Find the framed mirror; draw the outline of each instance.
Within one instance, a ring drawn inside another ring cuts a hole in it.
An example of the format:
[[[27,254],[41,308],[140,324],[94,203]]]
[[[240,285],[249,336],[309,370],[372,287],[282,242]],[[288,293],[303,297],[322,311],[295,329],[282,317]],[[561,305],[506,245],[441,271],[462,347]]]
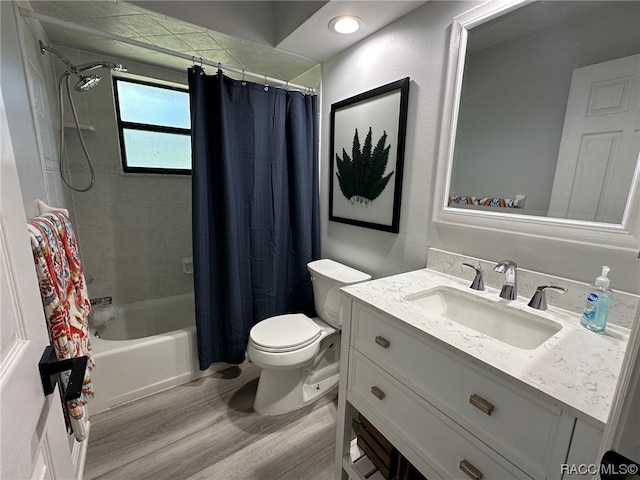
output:
[[[616,1],[535,1],[491,0],[453,19],[435,198],[435,221],[461,224],[636,248],[639,244],[640,108],[640,2]]]

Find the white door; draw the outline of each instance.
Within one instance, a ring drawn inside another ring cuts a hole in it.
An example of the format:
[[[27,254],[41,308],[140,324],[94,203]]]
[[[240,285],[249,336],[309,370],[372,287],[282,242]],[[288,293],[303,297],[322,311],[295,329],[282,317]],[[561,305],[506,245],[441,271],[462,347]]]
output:
[[[554,217],[619,224],[621,223],[640,149],[640,55],[635,55],[575,69],[573,73],[548,215]]]
[[[9,134],[3,99],[0,92],[0,350],[0,480],[42,479],[75,479],[72,465],[69,441],[65,428],[58,389],[51,395],[45,397],[38,371],[38,361],[49,342],[33,259],[27,234],[25,213],[19,186],[14,156]]]

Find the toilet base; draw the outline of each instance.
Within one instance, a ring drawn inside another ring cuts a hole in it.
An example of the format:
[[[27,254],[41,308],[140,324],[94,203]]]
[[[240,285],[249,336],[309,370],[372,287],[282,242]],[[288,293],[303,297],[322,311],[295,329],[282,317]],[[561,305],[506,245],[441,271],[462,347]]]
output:
[[[262,369],[254,402],[254,409],[257,413],[265,415],[278,415],[288,413],[299,409],[311,403],[337,387],[339,378],[339,360],[340,338],[339,333],[335,335],[330,335],[321,347],[319,355],[314,364],[304,367],[287,370],[275,369]]]

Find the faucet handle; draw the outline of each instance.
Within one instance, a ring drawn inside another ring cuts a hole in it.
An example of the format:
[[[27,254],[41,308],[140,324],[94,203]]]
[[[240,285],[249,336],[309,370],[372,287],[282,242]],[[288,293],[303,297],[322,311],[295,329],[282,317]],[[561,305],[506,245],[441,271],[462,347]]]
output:
[[[484,290],[483,271],[480,266],[477,267],[469,263],[463,262],[462,266],[466,266],[474,269],[476,273],[471,285],[470,286],[471,289],[482,291]]]
[[[547,310],[547,305],[545,291],[547,289],[553,289],[559,291],[562,295],[568,290],[562,287],[551,285],[545,285],[543,286],[538,286],[533,296],[528,304],[531,307],[540,310]]]

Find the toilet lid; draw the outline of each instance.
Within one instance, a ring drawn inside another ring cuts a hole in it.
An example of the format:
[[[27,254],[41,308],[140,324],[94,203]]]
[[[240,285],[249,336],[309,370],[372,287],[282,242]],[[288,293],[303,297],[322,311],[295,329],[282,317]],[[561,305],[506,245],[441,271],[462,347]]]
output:
[[[323,329],[319,326],[308,317],[303,314],[288,314],[268,318],[260,322],[253,327],[250,332],[250,337],[255,346],[271,350],[289,351],[304,347],[319,339]]]

